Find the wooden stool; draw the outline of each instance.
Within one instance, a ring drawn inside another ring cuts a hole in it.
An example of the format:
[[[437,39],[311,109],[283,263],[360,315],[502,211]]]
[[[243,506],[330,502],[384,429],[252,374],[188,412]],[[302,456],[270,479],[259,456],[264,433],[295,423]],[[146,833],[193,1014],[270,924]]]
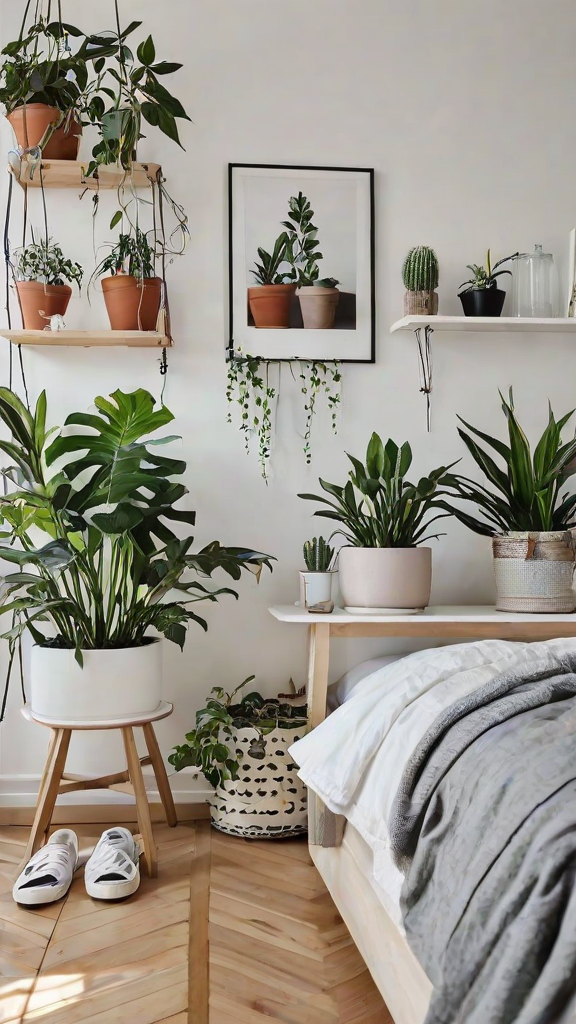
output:
[[[177,826],[177,816],[164,763],[159,748],[152,723],[169,716],[173,710],[173,704],[162,702],[156,711],[133,717],[129,720],[57,721],[33,714],[28,705],[23,708],[22,713],[26,719],[51,728],[52,735],[39,790],[36,811],[25,855],[24,865],[47,840],[55,805],[58,795],[86,789],[108,789],[131,793],[135,798],[138,826],[149,876],[156,877],[158,872],[156,848],[153,837],[149,805],[141,766],[152,765],[168,826]],[[86,779],[81,776],[66,774],[64,771],[72,730],[106,730],[121,729],[126,754],[127,770],[94,779]],[[133,731],[134,726],[142,727],[149,756],[139,758]]]

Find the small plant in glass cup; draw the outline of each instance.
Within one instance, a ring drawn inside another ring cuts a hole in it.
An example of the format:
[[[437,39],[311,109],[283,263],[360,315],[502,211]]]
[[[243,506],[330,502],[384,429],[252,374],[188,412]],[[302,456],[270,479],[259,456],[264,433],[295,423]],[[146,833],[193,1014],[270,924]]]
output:
[[[17,294],[22,314],[24,330],[44,330],[52,317],[57,315],[62,316],[66,313],[72,292],[69,282],[77,284],[79,291],[83,277],[83,269],[80,264],[76,263],[64,256],[62,249],[50,238],[37,241],[33,239],[30,244],[16,251],[13,269]]]

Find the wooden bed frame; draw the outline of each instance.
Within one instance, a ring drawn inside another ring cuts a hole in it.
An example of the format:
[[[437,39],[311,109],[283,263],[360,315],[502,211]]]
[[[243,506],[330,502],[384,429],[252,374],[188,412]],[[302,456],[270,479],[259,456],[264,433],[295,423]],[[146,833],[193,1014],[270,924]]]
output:
[[[432,989],[431,983],[398,928],[386,912],[366,874],[361,869],[346,835],[347,819],[331,814],[314,792],[309,791],[309,840],[311,856],[372,975],[396,1024],[422,1024],[426,1015]],[[576,636],[576,614],[528,615],[498,612],[490,606],[446,606],[430,607],[423,613],[415,615],[373,616],[352,615],[338,608],[330,615],[311,614],[295,606],[276,606],[269,610],[278,621],[309,626],[308,706],[312,728],[318,725],[325,719],[329,676],[330,641],[334,638],[400,637],[450,641],[459,640],[501,639],[523,641],[539,641]]]

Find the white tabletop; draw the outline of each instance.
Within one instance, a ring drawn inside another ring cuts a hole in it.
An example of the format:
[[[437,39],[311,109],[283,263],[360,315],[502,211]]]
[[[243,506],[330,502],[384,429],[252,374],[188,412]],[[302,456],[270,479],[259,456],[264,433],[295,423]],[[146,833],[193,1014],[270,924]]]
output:
[[[340,608],[335,608],[331,614],[311,614],[305,609],[293,605],[269,607],[269,611],[278,621],[302,624],[327,623],[338,625],[357,623],[366,623],[413,624],[416,620],[420,623],[438,624],[443,623],[527,623],[570,624],[572,628],[576,627],[576,613],[564,614],[531,614],[497,611],[494,606],[468,606],[464,605],[446,606],[430,606],[422,612],[407,614],[374,615],[349,613]]]

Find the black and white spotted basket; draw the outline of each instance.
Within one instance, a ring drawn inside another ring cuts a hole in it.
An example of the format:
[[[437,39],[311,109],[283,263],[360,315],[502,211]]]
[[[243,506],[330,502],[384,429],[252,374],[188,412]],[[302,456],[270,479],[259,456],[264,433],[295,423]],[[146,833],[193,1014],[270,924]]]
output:
[[[226,782],[215,790],[211,802],[212,825],[218,830],[234,836],[257,839],[284,838],[307,833],[307,801],[306,788],[297,775],[297,767],[287,749],[305,734],[307,727],[303,722],[302,727],[289,729],[278,727],[264,737],[264,748],[259,744],[260,734],[254,728],[243,728],[234,731],[235,750],[240,766],[238,779]]]

